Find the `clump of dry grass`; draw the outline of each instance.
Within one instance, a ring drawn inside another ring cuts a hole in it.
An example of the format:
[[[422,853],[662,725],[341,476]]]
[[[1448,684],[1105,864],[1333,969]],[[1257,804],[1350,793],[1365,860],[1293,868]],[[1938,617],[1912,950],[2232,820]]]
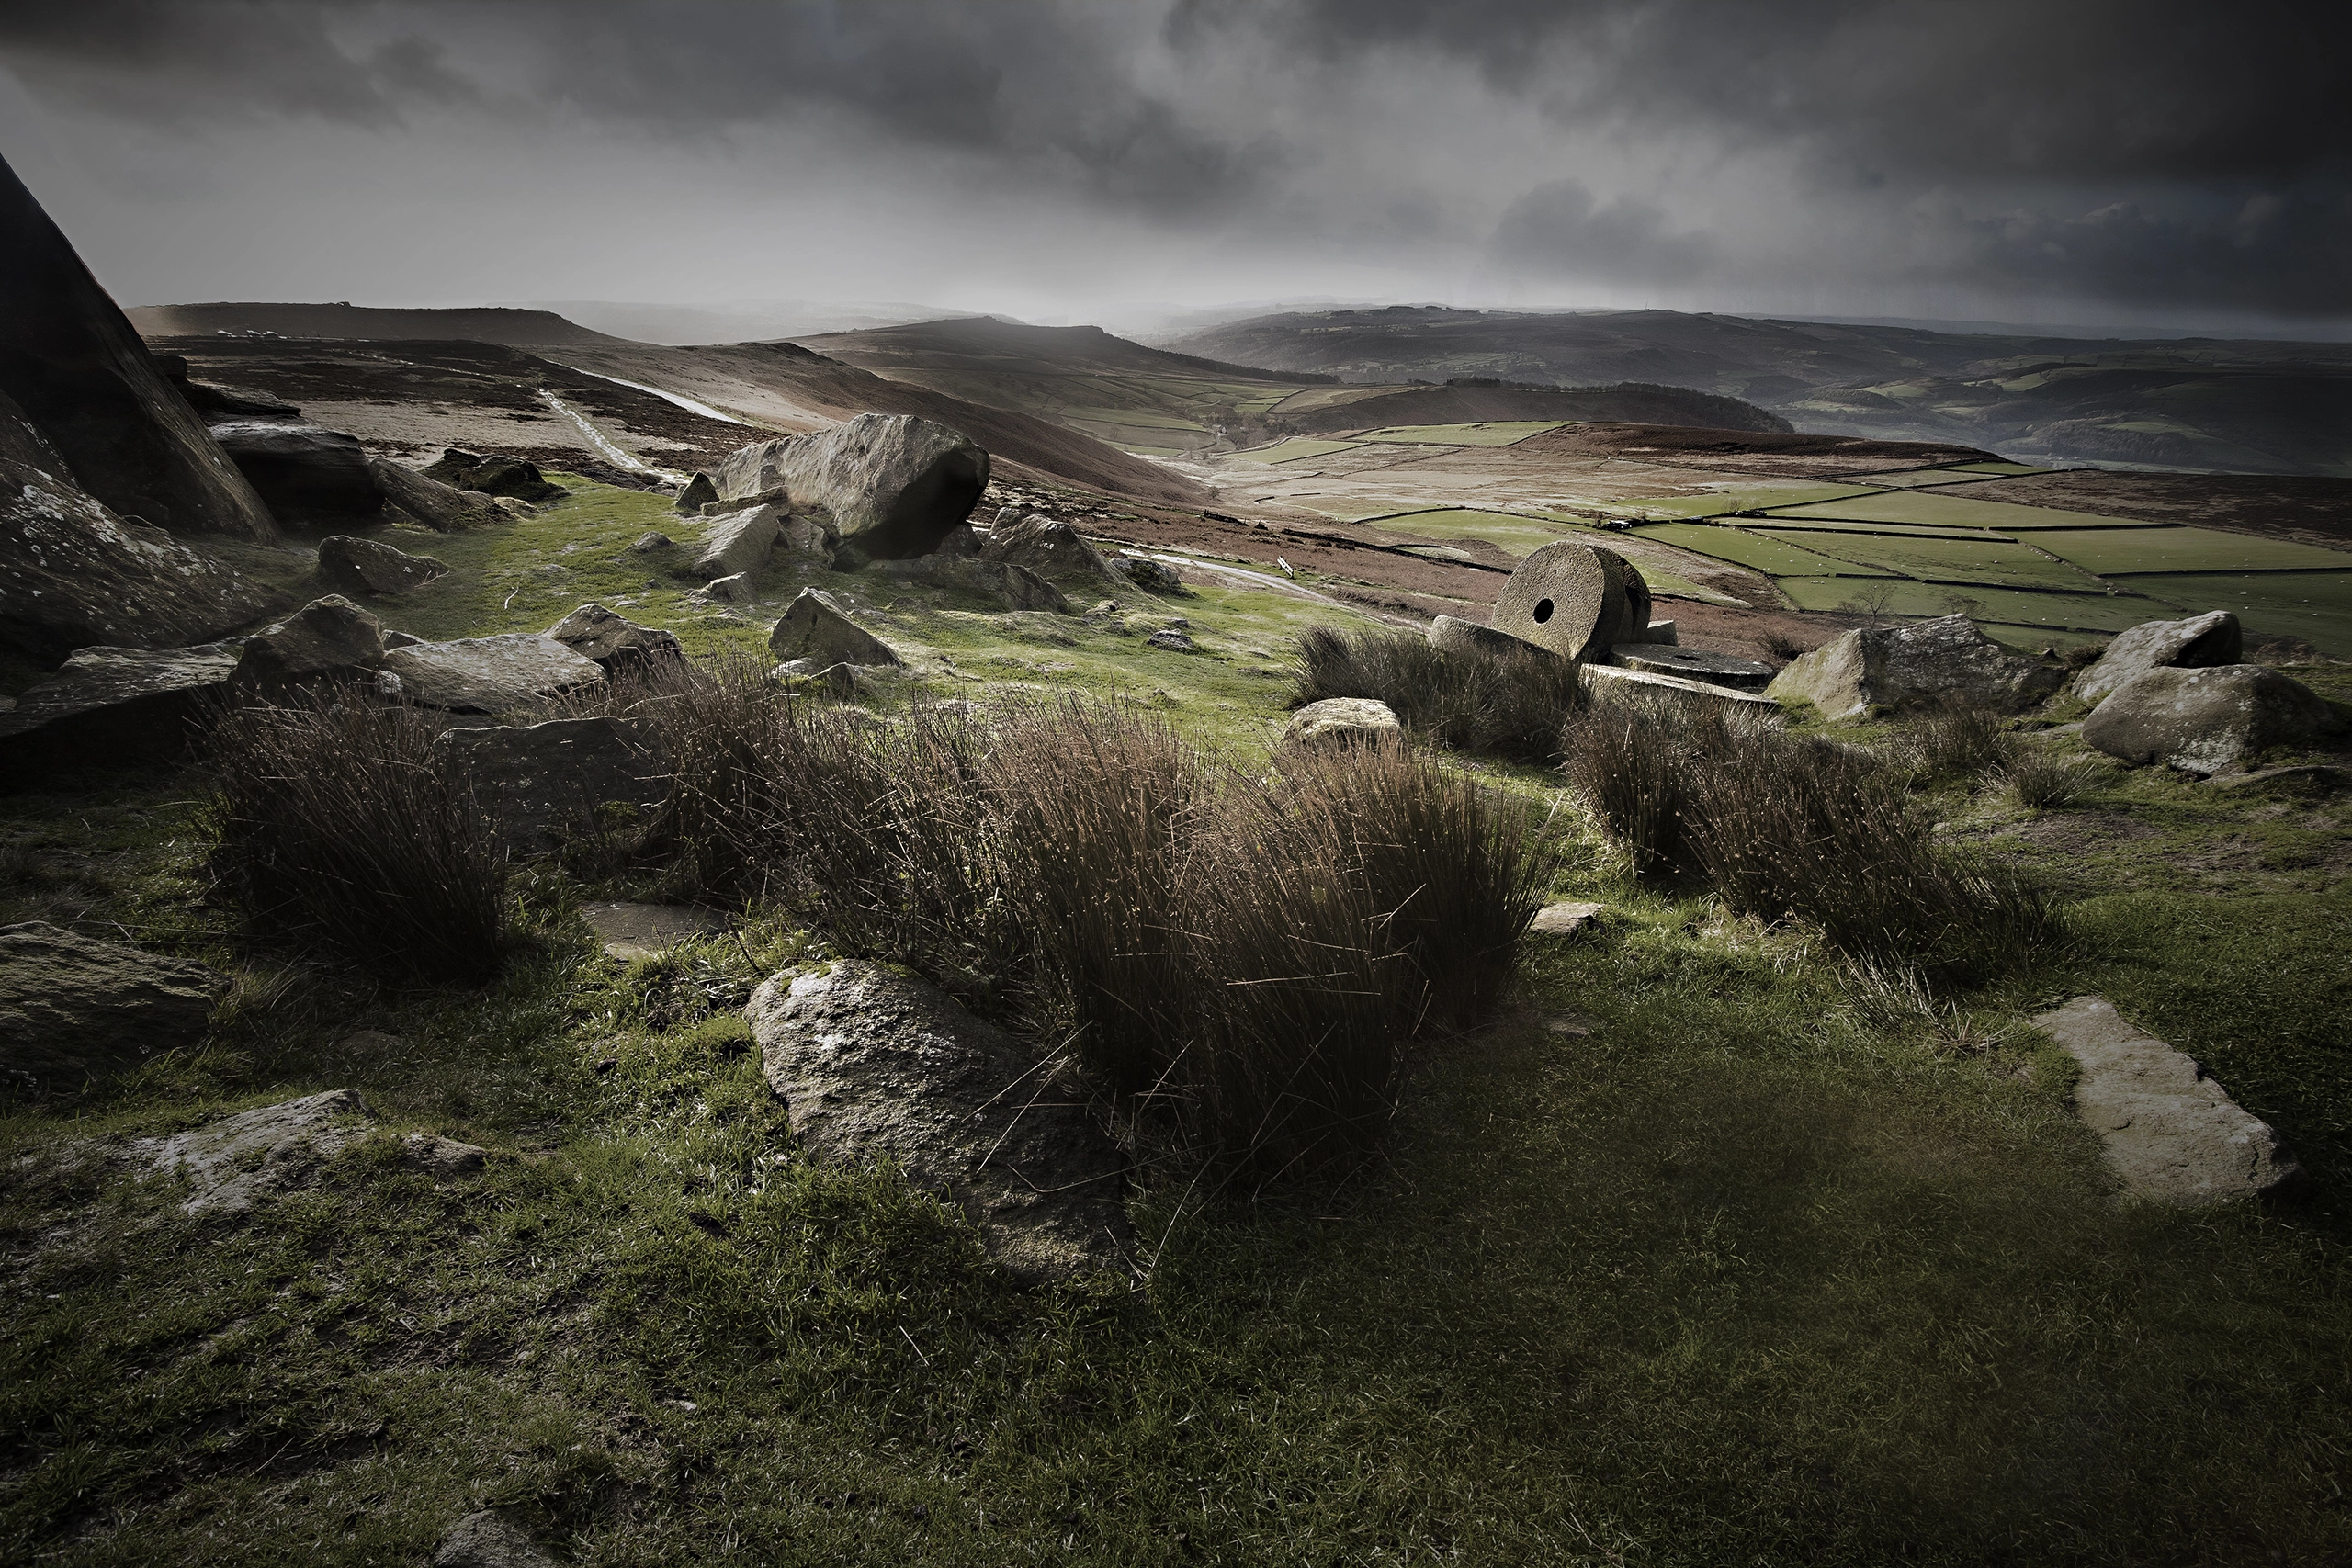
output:
[[[1295,663],[1294,705],[1336,697],[1371,697],[1387,705],[1408,729],[1461,751],[1489,753],[1536,762],[1551,761],[1563,719],[1582,705],[1583,696],[1573,662],[1531,648],[1528,651],[1440,651],[1419,634],[1398,630],[1348,632],[1317,626],[1301,635]]]

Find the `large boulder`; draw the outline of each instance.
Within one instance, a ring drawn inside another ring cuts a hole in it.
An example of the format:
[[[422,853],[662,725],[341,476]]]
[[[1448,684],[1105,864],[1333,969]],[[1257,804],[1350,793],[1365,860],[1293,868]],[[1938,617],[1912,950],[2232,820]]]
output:
[[[169,761],[179,757],[198,736],[200,724],[228,694],[240,655],[235,648],[215,644],[157,650],[96,647],[77,649],[58,671],[12,701],[0,697],[0,752],[64,763]]]
[[[282,525],[372,523],[379,519],[387,498],[382,483],[356,436],[308,424],[252,422],[216,423],[211,433]]]
[[[34,1089],[78,1088],[85,1080],[119,1071],[153,1055],[198,1045],[208,1031],[210,1010],[231,982],[200,964],[112,942],[97,941],[45,922],[0,926],[0,1078]]]
[[[2238,663],[2243,650],[2243,635],[2237,616],[2225,611],[2178,620],[2147,622],[2123,632],[2110,642],[2099,659],[2075,679],[2075,694],[2094,705],[2137,675],[2156,668],[2208,668]]]
[[[2008,651],[1984,636],[1964,615],[1956,615],[1889,628],[1862,628],[1850,631],[1792,661],[1772,679],[1765,692],[1777,702],[1809,702],[1827,719],[1860,717],[1873,710],[1915,711],[1958,700],[2007,712],[2020,709],[2057,690],[2064,676],[2057,667]]]
[[[447,564],[434,558],[413,556],[382,542],[340,534],[322,540],[317,554],[317,573],[322,583],[336,593],[394,596],[414,592],[450,571]]]
[[[448,447],[441,458],[423,471],[426,477],[460,490],[516,499],[533,503],[552,500],[569,493],[546,479],[537,466],[525,459],[504,455],[483,456]]]
[[[922,981],[876,964],[846,960],[812,974],[777,976],[758,987],[747,1010],[769,1085],[785,1101],[793,1131],[812,1159],[859,1166],[892,1159],[917,1188],[942,1192],[976,1224],[989,1252],[1012,1273],[1030,1280],[1060,1279],[1087,1269],[1122,1267],[1130,1232],[1124,1210],[1125,1157],[1090,1109],[1088,1089],[1064,1056],[1041,1065],[1046,1049],[1014,1041]]]
[[[822,664],[842,663],[866,666],[899,666],[902,661],[898,653],[880,638],[858,625],[836,598],[821,590],[804,588],[773,629],[769,642],[770,650],[782,660],[815,659]]]
[[[152,357],[157,369],[195,412],[208,419],[224,415],[237,415],[295,419],[300,417],[300,408],[267,397],[192,380],[185,356],[154,354]]]
[[[1492,628],[1575,660],[1596,658],[1615,643],[1644,641],[1649,622],[1651,597],[1645,581],[1631,563],[1612,550],[1565,539],[1536,550],[1521,563],[1502,589],[1491,618]]]
[[[395,462],[371,457],[368,468],[383,491],[388,515],[395,512],[419,525],[442,533],[505,521],[507,514],[484,494],[462,490]]]
[[[671,565],[676,576],[703,581],[758,571],[782,536],[786,507],[771,502],[714,516],[702,524],[700,544],[689,556]]]
[[[637,625],[596,602],[581,605],[548,629],[547,635],[613,674],[641,670],[683,659],[683,649],[674,633]]]
[[[527,707],[557,694],[600,683],[605,678],[603,669],[549,636],[526,633],[395,648],[385,653],[384,668],[401,677],[402,695],[422,705],[457,712],[498,713]]]
[[[267,507],[208,433],[200,419],[155,366],[142,340],[11,169],[0,163],[0,393],[6,393],[62,457],[73,480],[113,513],[177,535],[211,534],[269,541],[277,532]]]
[[[166,1137],[131,1140],[126,1153],[187,1184],[188,1195],[181,1206],[185,1213],[244,1215],[260,1204],[316,1185],[326,1163],[369,1132],[376,1118],[360,1091],[345,1088],[243,1111]]]
[[[905,558],[930,553],[969,514],[989,479],[989,455],[963,434],[919,417],[868,412],[833,429],[750,445],[728,456],[712,477],[722,500],[747,502],[786,491],[796,504],[822,506],[831,513],[842,544],[865,559]]]
[[[1133,586],[1132,581],[1108,563],[1069,523],[1034,513],[1014,524],[996,527],[979,551],[979,559],[1021,567],[1050,581],[1073,581],[1100,592],[1105,587],[1125,592]]]
[[[2339,733],[2343,722],[2324,700],[2298,681],[2267,667],[2240,664],[2204,669],[2156,668],[2141,672],[2110,693],[2082,726],[2083,742],[2130,763],[2165,763],[2186,773],[2210,775],[2271,747],[2306,745]]]
[[[670,770],[659,727],[648,719],[594,716],[514,727],[462,728],[445,732],[433,742],[436,759],[462,771],[475,800],[495,826],[503,846],[512,854],[524,855],[554,848],[569,838],[594,832],[600,825],[600,808],[613,802],[650,812],[667,799]]]
[[[1370,698],[1334,697],[1306,705],[1294,713],[1283,737],[1284,743],[1314,747],[1361,745],[1376,745],[1402,739],[1402,727],[1395,712],[1385,704]]]
[[[285,597],[153,527],[119,517],[75,481],[63,460],[5,395],[0,395],[0,644],[47,663],[85,646],[152,647],[199,643],[281,609]]]
[[[330,594],[312,602],[282,621],[266,627],[245,639],[232,678],[236,689],[267,698],[281,698],[306,686],[361,677],[377,670],[386,652],[381,624],[371,614],[342,596]]]

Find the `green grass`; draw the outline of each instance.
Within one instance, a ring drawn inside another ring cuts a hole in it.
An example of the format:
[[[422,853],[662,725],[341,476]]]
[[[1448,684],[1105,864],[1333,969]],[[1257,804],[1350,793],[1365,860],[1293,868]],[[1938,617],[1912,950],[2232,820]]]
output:
[[[1578,535],[1574,525],[1519,514],[1466,508],[1453,508],[1381,515],[1368,520],[1374,525],[1410,535],[1441,539],[1481,538],[1521,558],[1558,540]]]
[[[1817,535],[1801,541],[1818,552],[1861,564],[1878,566],[1929,581],[2002,587],[2039,587],[2063,592],[2093,592],[2101,586],[2094,578],[2022,544],[1984,539],[1849,534],[1826,538]],[[1758,530],[1778,540],[1776,532]]]
[[[1865,486],[1789,483],[1763,483],[1715,488],[1702,493],[1684,496],[1632,498],[1605,503],[1611,513],[1666,515],[1691,519],[1724,516],[1741,511],[1792,506],[1871,494],[1875,487]]]
[[[1697,524],[1668,524],[1643,527],[1632,531],[1636,536],[1651,539],[1773,575],[1817,575],[1886,576],[1884,570],[1831,558],[1768,535]]]
[[[1250,461],[1266,464],[1276,464],[1327,455],[1333,452],[1353,449],[1359,443],[1349,441],[1333,441],[1302,437],[1283,441],[1269,446],[1252,449],[1235,455]]]
[[[2146,526],[2136,520],[1996,502],[1970,499],[1963,495],[1908,491],[1843,502],[1832,502],[1775,511],[1775,514],[1795,520],[1820,518],[1939,525],[2013,533],[2019,530]]]
[[[1931,525],[1809,518],[1798,523],[1778,515],[1764,522],[1775,536],[1801,540],[1808,535],[1865,534],[1918,537],[1973,539],[2017,543],[2012,536],[1991,531]],[[1758,525],[1751,519],[1746,525]]]
[[[2186,526],[2140,528],[2036,534],[2036,546],[2101,576],[2165,572],[2313,571],[2341,573],[2352,570],[2352,553],[2260,536]]]
[[[1932,584],[1893,579],[1788,577],[1774,579],[1774,584],[1798,609],[1838,610],[1860,607],[1893,615],[1928,616],[1963,613],[1980,621],[2095,631],[2120,631],[2148,620],[2172,617],[2167,603],[2135,596],[2041,592],[1971,585]]]
[[[1360,433],[1355,439],[1365,442],[1419,444],[1458,446],[1506,446],[1540,433],[1562,427],[1564,421],[1510,421],[1391,427]]]
[[[2301,573],[2203,573],[2141,576],[2132,579],[2132,588],[2193,615],[2223,608],[2237,614],[2248,630],[2302,637],[2325,656],[2339,660],[2352,659],[2352,574]]]

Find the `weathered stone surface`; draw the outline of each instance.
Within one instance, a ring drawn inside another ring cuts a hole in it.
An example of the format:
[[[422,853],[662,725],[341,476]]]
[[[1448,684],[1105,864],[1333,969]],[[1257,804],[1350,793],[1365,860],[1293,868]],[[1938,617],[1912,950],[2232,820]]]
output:
[[[2085,701],[2095,705],[2135,676],[2158,668],[2208,668],[2238,663],[2243,650],[2243,634],[2236,615],[2228,612],[2215,612],[2186,619],[2145,622],[2120,634],[2109,643],[2100,658],[2075,678],[2075,692]]]
[[[712,517],[702,523],[700,542],[670,569],[680,577],[706,581],[755,571],[763,565],[781,536],[785,509],[777,503],[768,503]]]
[[[600,902],[581,906],[581,915],[594,932],[606,956],[626,963],[669,950],[680,942],[724,932],[732,923],[722,911],[699,907],[625,902]]]
[[[2111,692],[2084,723],[2081,734],[2085,743],[2131,763],[2165,763],[2188,773],[2212,774],[2271,746],[2309,744],[2339,733],[2342,723],[2323,699],[2298,681],[2265,666],[2238,664],[2205,669],[2155,668],[2134,676]]]
[[[421,705],[458,712],[495,713],[524,706],[563,692],[596,684],[605,679],[603,669],[548,636],[525,633],[418,645],[390,649],[385,654],[384,667],[401,677],[407,698]]]
[[[605,669],[608,674],[648,668],[655,664],[683,659],[683,650],[675,636],[670,631],[636,625],[599,603],[582,604],[548,629],[547,635]]]
[[[1506,632],[1449,615],[1435,616],[1427,635],[1430,645],[1442,652],[1458,655],[1476,654],[1513,656],[1532,653],[1555,657],[1550,649],[1523,640]]]
[[[497,1510],[481,1510],[458,1520],[438,1545],[431,1561],[431,1568],[556,1568],[555,1559],[543,1549],[524,1525]]]
[[[276,699],[309,683],[356,678],[379,667],[387,648],[378,618],[340,595],[327,595],[309,604],[285,620],[263,628],[244,641],[232,678],[237,689]]]
[[[933,558],[966,558],[978,556],[983,543],[968,520],[950,529],[929,554]]]
[[[368,468],[384,491],[388,517],[396,512],[418,525],[440,532],[450,532],[505,521],[507,514],[488,497],[479,492],[464,491],[395,462],[371,457]]]
[[[410,1133],[400,1138],[401,1161],[412,1168],[440,1180],[455,1179],[478,1173],[487,1166],[488,1151],[479,1146],[425,1133]]]
[[[1402,738],[1402,726],[1389,705],[1373,699],[1342,697],[1327,699],[1304,705],[1294,713],[1283,737],[1285,743],[1306,745],[1351,745],[1377,744]]]
[[[1709,650],[1683,648],[1674,644],[1632,643],[1616,645],[1611,651],[1608,661],[1624,669],[1657,674],[1675,675],[1736,689],[1761,692],[1776,674],[1771,665]]]
[[[1779,704],[1764,695],[1683,677],[1627,669],[1587,661],[1577,668],[1580,683],[1587,694],[1609,700],[1647,702],[1734,709],[1755,718],[1777,724],[1782,719]]]
[[[2263,793],[2327,795],[2352,787],[2352,767],[2329,764],[2299,764],[2266,768],[2240,773],[2213,775],[2206,781],[2211,787],[2236,793],[2258,794]]]
[[[781,659],[820,658],[827,661],[873,666],[897,666],[902,662],[897,652],[878,637],[857,624],[831,594],[811,588],[803,590],[774,627],[769,641],[770,650]]]
[[[2064,677],[2056,667],[2007,651],[1984,635],[1964,615],[1954,615],[1889,628],[1863,628],[1850,631],[1791,662],[1770,682],[1766,694],[1780,702],[1809,701],[1826,719],[1860,717],[1874,709],[1917,710],[1951,699],[1979,704],[2002,711],[2016,711],[2054,692]]]
[[[1125,550],[1109,563],[1135,587],[1148,592],[1166,595],[1186,594],[1181,575],[1171,567],[1148,556]]]
[[[283,607],[285,598],[154,527],[119,518],[76,482],[63,460],[8,399],[0,395],[0,643],[48,663],[85,646],[153,647],[198,643]]]
[[[178,757],[197,738],[196,727],[212,705],[226,694],[240,656],[236,649],[217,644],[164,649],[87,648],[76,650],[60,670],[0,711],[0,739],[11,750],[38,745],[43,757],[73,761],[162,761]]]
[[[868,569],[890,577],[955,587],[998,600],[1008,610],[1073,614],[1073,606],[1061,590],[1027,569],[1003,562],[933,553],[908,560],[874,561]]]
[[[1644,641],[1655,645],[1679,646],[1679,624],[1673,620],[1651,620]]]
[[[721,498],[713,481],[707,474],[696,472],[675,501],[675,511],[691,515],[699,514],[704,504],[720,502]]]
[[[191,409],[206,419],[224,415],[244,415],[300,419],[301,409],[275,399],[190,379],[187,362],[182,355],[153,355],[153,364]]]
[[[346,1088],[249,1111],[168,1137],[133,1140],[127,1148],[132,1156],[187,1180],[193,1190],[181,1208],[190,1213],[243,1214],[265,1201],[312,1185],[324,1164],[367,1133],[375,1117],[359,1091]]]
[[[1596,929],[1605,907],[1596,902],[1565,901],[1546,905],[1537,911],[1529,928],[1532,934],[1564,937],[1589,934]]]
[[[401,630],[389,629],[383,633],[383,647],[388,650],[397,648],[423,646],[427,639]]]
[[[455,728],[435,739],[435,758],[462,770],[479,805],[496,826],[501,843],[510,854],[524,855],[553,849],[568,837],[594,831],[599,806],[616,801],[650,812],[666,800],[670,784],[667,755],[659,728],[650,719],[597,716],[548,721],[529,726]]]
[[[348,536],[334,536],[322,540],[319,547],[317,571],[321,581],[336,593],[394,596],[411,592],[447,574],[450,569],[435,558],[413,556],[377,541]]]
[[[24,1088],[69,1089],[134,1065],[149,1055],[198,1045],[206,1035],[211,1008],[231,982],[200,964],[85,936],[39,921],[0,927],[0,1076]]]
[[[2199,1206],[2259,1196],[2298,1178],[2301,1169],[2268,1125],[2242,1109],[2185,1054],[2132,1026],[2102,998],[2084,996],[2031,1020],[2073,1056],[2083,1070],[2074,1094],[2075,1109],[2102,1139],[2108,1165],[2122,1184],[2124,1196],[2176,1206]]]
[[[1629,561],[1613,551],[1569,539],[1539,548],[1521,563],[1504,587],[1491,617],[1491,627],[1578,660],[1596,656],[1615,643],[1639,640],[1650,621],[1650,594],[1645,581]]]
[[[1148,646],[1164,650],[1188,653],[1196,651],[1195,645],[1187,632],[1175,627],[1163,627],[1148,634],[1145,639]]]
[[[674,542],[667,536],[657,531],[649,531],[633,542],[629,547],[634,552],[643,554],[674,547]]]
[[[946,1193],[976,1223],[989,1251],[1011,1271],[1032,1280],[1058,1279],[1090,1269],[1121,1266],[1130,1235],[1124,1212],[1125,1158],[1090,1110],[1088,1089],[1066,1059],[1038,1070],[1040,1052],[975,1019],[936,988],[877,964],[848,960],[797,977],[779,975],[762,985],[747,1010],[769,1085],[785,1100],[793,1130],[811,1156],[822,1162],[862,1163],[895,1158],[916,1186]]]
[[[0,164],[0,393],[5,393],[63,460],[55,478],[70,480],[119,518],[135,518],[175,535],[211,534],[269,541],[277,533],[268,510],[155,364],[135,329],[85,266],[72,246],[5,163]]]
[[[532,503],[556,499],[569,492],[546,479],[538,468],[527,460],[502,455],[481,456],[449,447],[440,459],[424,470],[426,476],[461,490]]]
[[[962,434],[925,419],[868,412],[830,430],[754,444],[729,455],[713,477],[723,500],[742,501],[784,490],[797,505],[820,505],[830,512],[842,542],[864,558],[906,558],[928,553],[967,517],[989,481],[989,455]]]
[[[236,421],[211,426],[212,436],[260,495],[280,525],[373,523],[379,520],[386,499],[384,488],[356,436],[310,424]]]
[[[996,527],[980,552],[981,558],[1022,567],[1049,581],[1070,581],[1096,588],[1107,585],[1124,591],[1131,586],[1131,579],[1109,564],[1069,524],[1034,513],[1017,523]]]
[[[706,585],[705,592],[709,598],[719,602],[747,604],[756,602],[758,593],[750,573],[740,573],[735,575],[714,580]]]

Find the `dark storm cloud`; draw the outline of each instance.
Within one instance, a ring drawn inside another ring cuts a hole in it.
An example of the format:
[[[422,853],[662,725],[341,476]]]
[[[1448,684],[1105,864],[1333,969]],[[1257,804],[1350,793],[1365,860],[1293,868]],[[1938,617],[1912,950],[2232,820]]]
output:
[[[1574,180],[1563,180],[1535,189],[1512,205],[1497,225],[1492,249],[1505,260],[1542,272],[1603,277],[1647,277],[1677,284],[1696,276],[1709,261],[1712,246],[1703,236],[1670,232],[1659,209],[1635,198],[1621,197],[1605,205],[1597,205],[1590,192]]]

